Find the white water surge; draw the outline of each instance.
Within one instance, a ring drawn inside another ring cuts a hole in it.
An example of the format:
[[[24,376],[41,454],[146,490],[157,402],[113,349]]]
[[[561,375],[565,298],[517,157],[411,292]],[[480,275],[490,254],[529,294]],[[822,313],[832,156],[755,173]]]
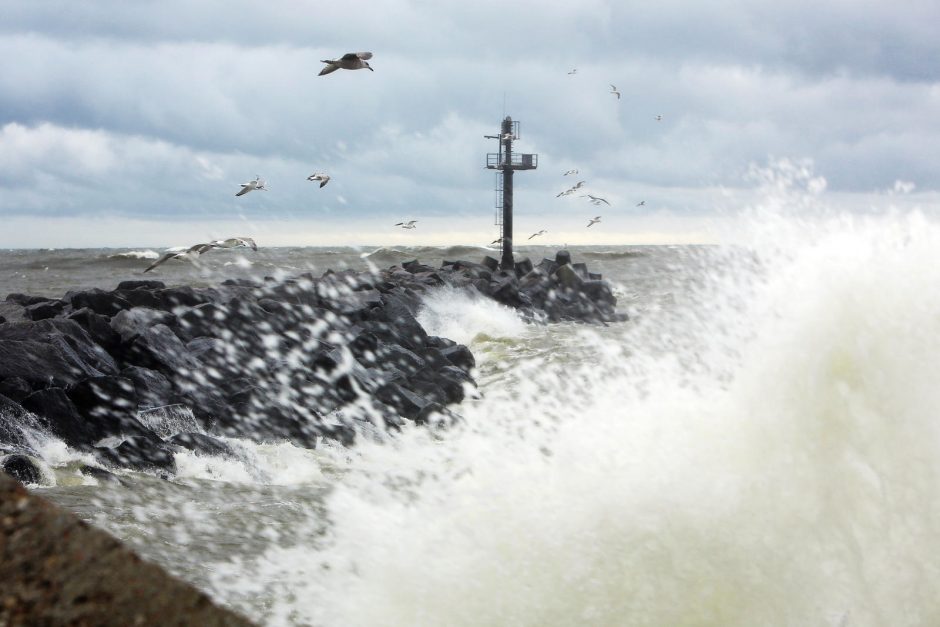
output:
[[[620,330],[574,331],[583,358],[559,362],[536,356],[517,366],[517,385],[487,387],[484,398],[464,405],[465,426],[439,434],[412,430],[389,446],[365,443],[356,449],[326,503],[329,524],[325,537],[312,517],[307,538],[269,550],[256,561],[218,565],[214,594],[234,604],[263,591],[271,605],[247,610],[268,624],[367,625],[577,625],[722,626],[797,625],[891,626],[940,624],[940,569],[934,555],[940,543],[940,384],[940,228],[917,215],[807,222],[763,216],[745,248],[728,250],[696,298],[668,319],[649,316]]]

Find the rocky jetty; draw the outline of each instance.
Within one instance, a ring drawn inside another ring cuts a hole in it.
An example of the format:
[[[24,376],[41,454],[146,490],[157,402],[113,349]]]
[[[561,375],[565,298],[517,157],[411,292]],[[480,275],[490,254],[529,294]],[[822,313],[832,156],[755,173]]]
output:
[[[235,454],[218,436],[237,436],[257,440],[286,439],[309,449],[325,438],[349,444],[363,434],[376,437],[407,422],[445,424],[458,418],[451,410],[475,385],[471,375],[476,362],[469,349],[448,339],[428,335],[416,319],[424,293],[445,285],[479,292],[538,320],[604,322],[623,319],[615,310],[616,301],[607,283],[561,250],[554,260],[518,261],[512,271],[501,271],[495,259],[485,257],[482,262],[446,261],[436,269],[414,261],[375,272],[346,271],[259,281],[229,280],[214,288],[169,287],[157,280],[124,281],[113,290],[71,291],[59,300],[12,293],[0,305],[0,466],[28,482],[36,476],[28,461],[35,430],[51,433],[73,448],[93,454],[103,468],[130,468],[170,475],[175,471],[174,453],[182,448],[212,454]]]

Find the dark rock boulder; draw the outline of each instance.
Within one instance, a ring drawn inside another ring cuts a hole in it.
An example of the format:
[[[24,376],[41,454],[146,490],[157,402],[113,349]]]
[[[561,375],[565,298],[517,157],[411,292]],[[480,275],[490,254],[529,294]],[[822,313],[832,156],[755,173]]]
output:
[[[101,438],[99,431],[87,422],[63,389],[59,387],[52,387],[37,391],[24,399],[22,403],[23,408],[42,418],[44,423],[53,434],[71,446],[80,448],[90,446]]]
[[[90,429],[94,432],[97,440],[110,436],[135,435],[151,436],[152,432],[137,419],[138,399],[134,383],[130,379],[114,376],[103,376],[86,379],[68,387],[66,391],[69,398]]]
[[[465,371],[468,372],[476,366],[475,358],[469,348],[463,345],[454,344],[454,345],[440,349],[441,354],[452,364]]]
[[[120,376],[132,382],[137,399],[137,410],[175,404],[179,402],[178,394],[174,390],[172,384],[169,379],[159,372],[138,366],[129,366],[121,371]]]
[[[121,340],[120,335],[112,328],[109,317],[94,312],[88,308],[84,308],[73,312],[68,315],[68,319],[74,321],[82,327],[88,334],[94,342],[110,353],[112,353],[119,345]]]
[[[191,356],[185,346],[169,327],[163,324],[157,324],[150,327],[143,328],[127,349],[127,358],[132,364],[163,371],[168,374],[175,374],[199,368],[199,362]]]
[[[96,376],[103,374],[80,360],[71,352],[63,352],[62,347],[43,342],[32,341],[9,340],[0,338],[0,379],[19,377],[25,380],[33,387],[52,385],[64,385],[75,382],[85,376]]]
[[[114,448],[96,447],[93,451],[95,455],[103,464],[113,467],[172,474],[176,472],[176,466],[173,449],[157,439],[137,436],[128,438]]]
[[[37,484],[41,482],[42,478],[42,472],[32,459],[25,455],[19,454],[11,454],[13,455],[0,456],[0,470],[23,484]]]
[[[18,451],[31,451],[30,431],[42,431],[45,425],[34,415],[28,411],[19,403],[3,395],[0,395],[0,443],[11,450]]]
[[[18,403],[27,396],[32,393],[33,390],[28,381],[18,376],[14,376],[0,381],[0,394]],[[3,406],[0,406],[1,411]]]
[[[94,375],[100,373],[113,373],[117,370],[115,361],[106,350],[97,345],[88,333],[76,321],[58,318],[31,322],[8,323],[0,326],[0,340],[38,342],[50,345],[63,361],[69,365],[76,375]],[[2,372],[4,367],[0,364],[0,378],[4,378]]]
[[[9,293],[5,300],[11,302],[18,304],[24,307],[40,303],[52,301],[53,299],[47,297],[31,295],[19,293]]]
[[[165,289],[166,286],[163,282],[155,280],[127,280],[119,283],[116,289],[119,290],[152,290]]]
[[[68,305],[65,301],[59,300],[50,300],[36,303],[25,307],[24,312],[25,317],[34,321],[43,320],[62,315]]]
[[[169,327],[176,325],[177,317],[171,313],[145,307],[133,307],[133,308],[121,311],[112,318],[110,322],[112,328],[120,337],[122,342],[129,343],[141,334],[142,330],[161,324]]]
[[[107,316],[112,316],[123,309],[127,309],[131,307],[130,303],[121,297],[110,292],[95,288],[87,291],[70,292],[66,294],[65,298],[71,305],[74,310],[76,310],[87,307],[96,313]]]
[[[199,453],[212,456],[233,457],[237,457],[235,450],[228,444],[217,438],[197,432],[191,432],[187,433],[180,433],[175,435],[167,441],[168,444],[178,446]]]

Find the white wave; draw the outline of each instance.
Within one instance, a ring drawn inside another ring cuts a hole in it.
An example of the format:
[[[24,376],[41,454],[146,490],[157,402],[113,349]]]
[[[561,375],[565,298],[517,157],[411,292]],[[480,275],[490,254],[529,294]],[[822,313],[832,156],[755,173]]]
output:
[[[917,215],[806,221],[764,215],[755,224],[748,249],[732,249],[713,263],[714,273],[688,308],[623,335],[582,331],[579,343],[590,359],[553,366],[537,359],[520,365],[516,386],[488,389],[484,400],[464,406],[465,427],[440,434],[408,430],[391,445],[360,444],[328,503],[330,528],[324,548],[305,542],[284,543],[231,575],[275,600],[259,617],[274,625],[292,621],[328,625],[836,625],[848,615],[853,626],[940,624],[940,575],[932,553],[940,541],[940,427],[935,414],[940,402],[940,226]],[[434,306],[456,319],[473,302],[445,308],[446,298]]]
[[[152,250],[146,250],[121,252],[108,255],[108,258],[115,259],[155,259],[159,258],[160,254]]]
[[[526,325],[514,310],[482,296],[448,287],[443,287],[426,295],[416,318],[429,334],[451,339],[459,343],[468,345],[481,338],[520,338],[526,331]]]

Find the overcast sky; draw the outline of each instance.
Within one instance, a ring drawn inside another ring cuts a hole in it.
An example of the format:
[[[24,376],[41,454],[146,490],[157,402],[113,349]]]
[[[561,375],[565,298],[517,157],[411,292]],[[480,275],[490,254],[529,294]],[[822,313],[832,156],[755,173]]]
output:
[[[516,236],[543,228],[569,242],[619,243],[708,241],[709,221],[761,200],[760,184],[784,180],[829,204],[860,212],[896,206],[940,214],[940,36],[940,4],[934,0],[747,1],[408,1],[333,3],[298,0],[0,0],[0,247],[181,245],[217,236],[251,235],[268,244],[486,243],[493,238],[494,173],[482,167],[504,113],[522,122],[517,150],[539,153],[539,170],[516,174]],[[320,78],[321,60],[368,49],[374,71],[339,71]],[[561,173],[577,167],[589,193],[607,197],[613,206],[598,210],[582,197],[555,198],[571,181]],[[271,189],[235,198],[237,189],[259,173]],[[305,178],[316,170],[334,177],[322,190]],[[393,228],[393,222],[419,219],[414,232]],[[585,231],[586,219],[600,212],[605,222]]]

